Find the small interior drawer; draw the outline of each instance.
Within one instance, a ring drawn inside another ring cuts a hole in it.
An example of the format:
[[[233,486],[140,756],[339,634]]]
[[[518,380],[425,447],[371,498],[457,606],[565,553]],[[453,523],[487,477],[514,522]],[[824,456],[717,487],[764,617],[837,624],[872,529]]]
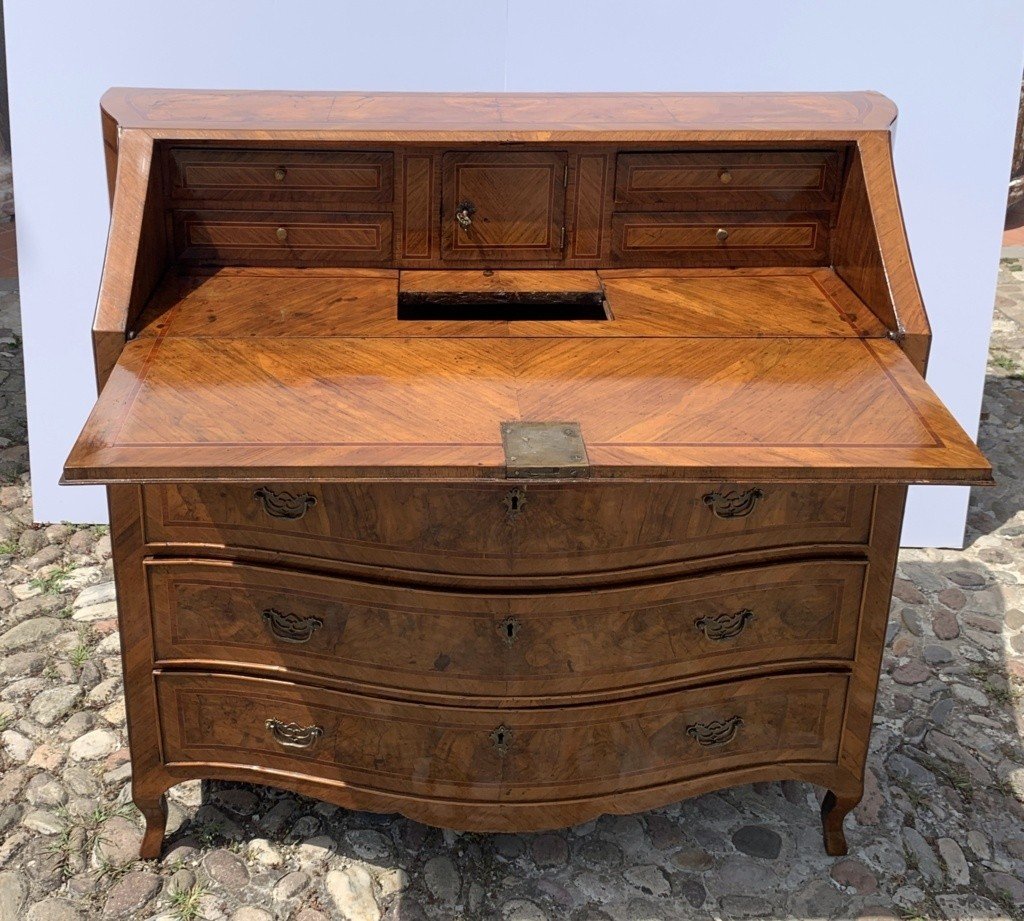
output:
[[[242,201],[253,199],[268,201],[343,201],[355,203],[390,202],[393,198],[393,154],[389,152],[264,150],[189,148],[174,148],[169,153],[172,197],[179,200],[213,199]]]
[[[821,264],[827,256],[828,221],[826,215],[810,213],[706,212],[637,212],[614,214],[612,218],[612,258],[617,263],[635,265],[722,266],[812,265]]]
[[[839,176],[839,154],[835,151],[703,151],[670,153],[622,153],[616,160],[615,202],[621,204],[682,209],[806,209],[829,208],[835,202]]]
[[[174,213],[175,241],[182,260],[191,263],[222,265],[377,265],[389,262],[392,255],[392,217],[386,213],[339,213],[179,210]]]

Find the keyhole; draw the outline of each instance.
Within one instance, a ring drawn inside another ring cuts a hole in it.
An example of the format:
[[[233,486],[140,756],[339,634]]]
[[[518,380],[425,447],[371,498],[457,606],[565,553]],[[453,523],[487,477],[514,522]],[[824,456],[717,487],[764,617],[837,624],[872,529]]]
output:
[[[522,488],[516,487],[509,491],[505,496],[503,501],[508,517],[513,519],[518,517],[523,511],[527,502],[526,493]]]
[[[506,754],[511,742],[512,732],[505,725],[501,725],[490,733],[490,740],[501,757]]]
[[[510,496],[510,511],[518,511],[519,507],[519,496],[513,492]]]
[[[498,746],[504,745],[505,735],[504,731],[498,730],[495,735],[495,741]]]
[[[498,631],[507,646],[512,646],[516,639],[522,625],[514,617],[507,617],[498,624]]]

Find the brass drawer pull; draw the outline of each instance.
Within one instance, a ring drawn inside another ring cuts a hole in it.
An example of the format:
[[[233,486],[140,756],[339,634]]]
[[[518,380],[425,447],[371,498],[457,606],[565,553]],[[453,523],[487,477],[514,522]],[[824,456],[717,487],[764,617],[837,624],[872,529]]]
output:
[[[498,632],[505,644],[511,647],[515,642],[521,630],[522,624],[515,618],[510,616],[503,619],[497,626]]]
[[[472,216],[475,212],[475,206],[470,202],[463,202],[458,205],[455,216],[457,222],[460,226],[462,230],[468,232],[472,225]]]
[[[719,173],[719,179],[722,184],[730,184],[733,178],[731,172],[727,169],[723,168]]]
[[[510,729],[502,724],[491,732],[489,737],[499,756],[504,757],[507,753],[511,745],[513,733]]]
[[[507,515],[510,519],[516,519],[523,511],[527,501],[527,496],[525,490],[520,487],[514,487],[505,496],[502,501],[505,507]]]
[[[274,170],[274,179],[279,182],[282,182],[286,177],[287,172],[285,168],[280,167]]]
[[[764,497],[760,488],[752,488],[744,491],[714,492],[703,495],[703,503],[710,508],[717,518],[728,519],[745,517],[753,511],[757,501]]]
[[[277,228],[275,233],[276,237],[279,242],[285,242],[288,237],[288,232],[286,227],[281,226]]]
[[[719,228],[716,232],[716,239],[720,242],[724,242],[728,239],[729,235],[729,231],[724,228]]]
[[[687,727],[686,731],[689,736],[697,741],[701,746],[708,747],[726,744],[734,738],[739,727],[743,725],[743,720],[737,714],[727,719],[703,723],[694,723]]]
[[[704,616],[695,620],[695,627],[703,632],[707,639],[714,641],[718,641],[735,637],[743,631],[750,619],[754,616],[752,611],[748,609],[743,609],[738,612]]]
[[[302,727],[295,723],[284,723],[276,719],[271,718],[266,720],[265,725],[275,740],[284,747],[297,748],[311,748],[323,734],[323,728],[317,725],[313,725]]]
[[[267,608],[262,613],[264,620],[272,634],[276,637],[286,642],[299,644],[308,642],[315,631],[323,626],[323,621],[319,618],[312,616],[302,616],[291,613],[285,613],[273,608]]]
[[[298,519],[303,517],[309,509],[316,505],[316,497],[308,493],[296,495],[287,491],[277,492],[267,487],[260,487],[254,491],[253,498],[262,503],[265,512],[272,517],[287,519]]]

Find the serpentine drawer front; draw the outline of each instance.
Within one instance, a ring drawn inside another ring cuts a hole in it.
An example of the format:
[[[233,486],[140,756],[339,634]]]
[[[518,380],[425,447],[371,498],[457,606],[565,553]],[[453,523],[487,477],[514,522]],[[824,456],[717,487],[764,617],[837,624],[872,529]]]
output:
[[[147,822],[140,855],[159,857],[169,787],[194,778],[269,784],[352,808],[400,814],[444,828],[511,832],[549,828],[658,807],[727,786],[788,779],[823,786],[822,829],[827,853],[846,853],[843,818],[860,800],[908,483],[990,483],[990,466],[923,378],[931,338],[900,216],[891,157],[892,103],[877,94],[464,95],[201,92],[119,89],[103,97],[103,129],[114,210],[93,338],[100,395],[64,467],[64,482],[107,485],[132,759],[132,797]]]
[[[563,574],[667,563],[727,553],[814,544],[862,544],[867,543],[874,489],[843,484],[775,484],[763,487],[731,483],[684,484],[550,483],[525,481],[517,484],[279,483],[260,485],[183,484],[144,487],[146,537],[153,543],[211,544],[237,548],[297,552],[321,558],[421,570],[474,574]]]
[[[205,663],[212,667],[269,668],[317,681],[335,679],[385,688],[445,694],[457,686],[464,695],[580,695],[683,678],[712,677],[725,670],[784,663],[853,661],[866,563],[840,560],[776,564],[625,588],[539,594],[448,593],[346,580],[233,563],[150,559],[147,565],[157,662],[161,665]]]

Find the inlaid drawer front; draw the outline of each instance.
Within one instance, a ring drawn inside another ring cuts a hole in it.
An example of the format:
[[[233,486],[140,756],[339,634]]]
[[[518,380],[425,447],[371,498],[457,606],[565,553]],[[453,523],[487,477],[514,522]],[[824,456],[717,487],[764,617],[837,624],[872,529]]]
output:
[[[501,709],[414,704],[249,677],[164,671],[155,676],[164,756],[170,765],[209,762],[310,775],[367,789],[461,801],[521,803],[600,795],[656,786],[712,773],[797,762],[835,762],[848,680],[843,673],[820,673],[758,678],[619,702],[564,708]]]
[[[289,201],[316,203],[329,202],[390,202],[393,197],[393,154],[389,152],[212,149],[208,148],[174,148],[170,152],[172,198],[183,200],[212,199],[231,201]]]
[[[441,252],[444,259],[479,261],[491,259],[549,261],[562,258],[567,154],[559,151],[451,152],[443,157]]]
[[[620,153],[616,161],[615,202],[623,205],[662,206],[673,209],[750,210],[761,208],[814,210],[831,208],[835,202],[838,183],[839,157],[836,151],[701,151],[669,153]]]
[[[434,592],[234,563],[150,559],[147,564],[157,661],[163,664],[197,663],[260,666],[389,688],[458,695],[555,695],[633,687],[742,667],[853,658],[866,562],[832,560],[761,566],[622,589],[514,595]]]
[[[612,218],[612,257],[617,263],[634,265],[725,266],[812,265],[821,263],[827,256],[828,223],[826,214],[804,213],[708,212],[637,212],[614,214]]]
[[[174,213],[175,238],[181,258],[187,262],[223,265],[313,265],[382,264],[392,260],[392,218],[388,213],[255,212],[249,211],[179,210]]]
[[[873,488],[843,484],[774,484],[770,485],[665,483],[494,483],[472,484],[370,483],[229,485],[225,484],[168,484],[143,487],[146,539],[153,543],[209,544],[233,548],[288,552],[327,559],[444,573],[561,575],[657,564],[746,550],[760,550],[806,544],[866,543],[869,533]]]

